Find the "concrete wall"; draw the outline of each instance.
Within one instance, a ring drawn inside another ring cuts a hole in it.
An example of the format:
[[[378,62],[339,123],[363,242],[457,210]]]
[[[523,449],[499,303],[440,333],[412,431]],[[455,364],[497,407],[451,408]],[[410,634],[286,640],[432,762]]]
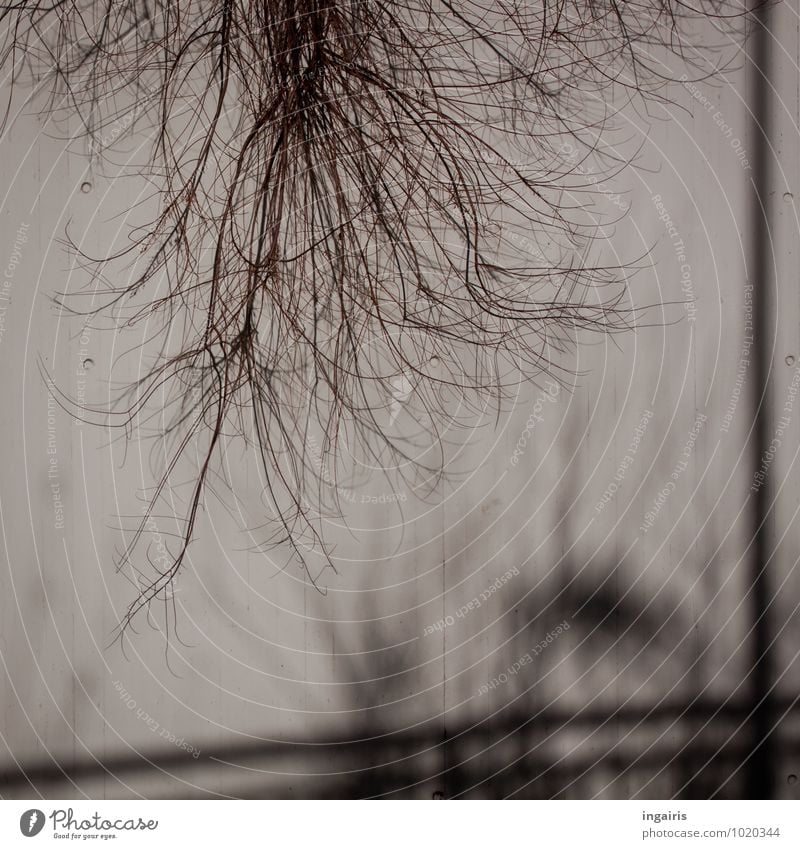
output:
[[[48,298],[86,280],[60,241],[67,231],[90,254],[120,243],[148,187],[88,171],[84,148],[44,117],[22,110],[2,139],[4,186],[0,239],[4,291],[2,337],[2,584],[0,630],[3,796],[30,797],[401,795],[665,797],[742,794],[752,747],[752,540],[755,470],[751,326],[753,300],[766,297],[773,334],[768,408],[781,442],[767,466],[772,505],[768,535],[776,687],[772,694],[777,795],[797,793],[798,579],[798,481],[800,348],[796,251],[800,192],[797,11],[794,2],[776,9],[770,208],[775,281],[751,276],[752,184],[757,139],[746,109],[752,81],[743,58],[721,78],[671,87],[671,102],[623,112],[626,151],[641,143],[637,164],[601,186],[592,202],[603,224],[595,247],[608,262],[643,258],[629,285],[636,332],[583,339],[563,361],[576,375],[573,389],[528,385],[504,413],[450,434],[445,480],[391,491],[378,475],[359,483],[345,503],[345,521],[327,523],[338,572],[325,571],[316,588],[282,551],[253,551],[260,516],[259,482],[244,448],[229,447],[226,472],[238,501],[220,484],[203,509],[189,561],[174,590],[178,630],[158,606],[121,647],[111,641],[134,588],[113,566],[122,541],[119,517],[141,514],[140,488],[151,486],[161,461],[152,441],[126,444],[122,432],[79,424],[52,401],[43,370],[68,394],[100,402],[135,369],[138,340],[59,315]],[[149,529],[154,547],[170,525],[167,516]],[[506,234],[521,252],[526,234]]]

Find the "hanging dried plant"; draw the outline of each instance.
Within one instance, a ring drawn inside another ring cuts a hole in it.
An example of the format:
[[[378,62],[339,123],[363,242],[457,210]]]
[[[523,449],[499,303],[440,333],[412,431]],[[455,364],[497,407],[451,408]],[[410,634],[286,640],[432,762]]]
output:
[[[129,253],[85,261],[92,272],[91,312],[114,316],[120,328],[157,325],[162,343],[155,364],[111,404],[111,422],[130,428],[155,409],[165,420],[166,468],[120,561],[130,567],[151,513],[167,499],[172,473],[189,450],[199,458],[177,549],[159,557],[154,573],[134,569],[138,590],[122,625],[157,598],[165,598],[186,557],[209,478],[231,438],[254,448],[268,498],[266,543],[289,543],[303,565],[312,549],[325,551],[317,516],[338,509],[330,475],[342,448],[378,458],[383,469],[414,461],[388,407],[400,394],[435,448],[445,387],[478,404],[503,402],[507,384],[561,370],[560,355],[581,330],[605,332],[627,328],[632,314],[624,306],[625,268],[599,267],[574,247],[591,239],[592,228],[583,229],[575,193],[593,187],[580,163],[603,156],[600,135],[625,97],[659,96],[669,50],[681,56],[698,18],[728,19],[728,9],[710,3],[698,10],[676,0],[560,0],[554,3],[349,0],[53,2],[19,2],[2,5],[4,66],[17,84],[27,68],[52,80],[49,111],[80,117],[93,157],[103,157],[128,132],[145,126],[153,135],[151,177],[160,191],[158,216],[133,230]],[[514,251],[513,233],[544,248]],[[145,251],[127,279],[118,264]],[[74,292],[63,303],[81,311]],[[435,472],[436,461],[418,461]]]

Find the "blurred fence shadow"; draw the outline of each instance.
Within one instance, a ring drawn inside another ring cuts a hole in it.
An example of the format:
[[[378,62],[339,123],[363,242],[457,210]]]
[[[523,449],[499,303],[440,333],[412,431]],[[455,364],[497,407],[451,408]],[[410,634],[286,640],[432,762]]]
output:
[[[63,764],[51,761],[1,771],[0,790],[4,798],[52,798],[95,797],[100,783],[109,797],[145,794],[156,778],[169,777],[175,798],[275,798],[310,797],[320,798],[421,797],[420,786],[432,783],[445,798],[625,798],[740,798],[747,788],[747,761],[752,752],[750,728],[754,713],[748,703],[697,699],[691,704],[668,702],[654,708],[624,707],[610,712],[592,709],[570,712],[547,708],[533,716],[518,710],[502,709],[490,718],[452,729],[446,742],[435,725],[376,737],[356,733],[346,738],[290,742],[240,743],[204,749],[196,759],[178,750],[141,752]],[[795,728],[800,715],[796,700],[775,700],[776,739]],[[430,773],[430,755],[446,747],[448,768]],[[795,735],[781,743],[783,757],[798,758],[800,749]],[[227,788],[222,792],[203,788],[211,774]]]

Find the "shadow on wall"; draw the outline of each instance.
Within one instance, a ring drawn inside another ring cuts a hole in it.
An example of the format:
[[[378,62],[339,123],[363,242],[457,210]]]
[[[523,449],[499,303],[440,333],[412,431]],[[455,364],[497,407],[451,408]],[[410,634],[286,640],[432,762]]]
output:
[[[752,708],[746,694],[716,701],[699,695],[685,698],[668,697],[647,707],[629,700],[615,709],[592,701],[573,711],[548,703],[542,694],[532,692],[474,722],[452,726],[444,740],[438,719],[401,732],[377,732],[369,721],[353,728],[348,737],[309,740],[303,743],[247,743],[203,748],[197,760],[175,748],[58,764],[52,761],[1,770],[0,792],[4,798],[120,797],[147,793],[155,780],[169,779],[168,797],[187,798],[227,796],[241,798],[360,798],[373,797],[430,798],[437,792],[448,798],[710,798],[741,798],[745,792],[752,749]],[[573,641],[588,641],[592,647],[580,652],[580,661],[589,667],[604,658],[607,647],[615,644],[616,632],[635,618],[637,612],[603,598],[595,600],[570,634]],[[774,700],[781,763],[774,763],[776,773],[786,767],[787,794],[792,792],[791,762],[800,759],[800,745],[796,734],[800,720],[794,699]],[[658,641],[651,641],[646,651],[654,665],[661,657]],[[210,790],[222,779],[225,793]],[[639,633],[631,633],[631,651]],[[647,659],[638,668],[649,669]]]
[[[631,554],[620,559],[598,553],[583,559],[574,550],[582,515],[576,506],[559,520],[546,579],[534,585],[522,568],[512,594],[518,599],[487,633],[495,675],[464,706],[412,720],[404,706],[418,687],[419,644],[373,653],[359,648],[393,645],[378,609],[361,611],[368,628],[339,655],[339,680],[352,682],[350,702],[356,710],[329,736],[294,742],[273,741],[204,746],[196,759],[175,748],[58,764],[52,761],[1,770],[0,792],[6,798],[151,795],[156,781],[166,782],[164,796],[262,798],[324,797],[475,798],[739,798],[751,792],[758,727],[745,658],[726,678],[716,650],[720,644],[730,660],[738,640],[752,641],[751,625],[739,623],[731,636],[721,628],[731,608],[741,608],[742,595],[719,607],[695,609],[696,600],[708,596],[675,578],[644,585],[651,563]],[[797,791],[796,764],[800,758],[800,714],[794,697],[776,695],[769,707],[778,757],[770,765],[780,795],[791,797]],[[691,579],[720,567],[717,541],[709,539],[686,551],[696,553],[688,569]],[[472,638],[446,652],[448,669],[468,668],[478,653]],[[572,463],[562,481],[563,495],[576,492],[580,463]],[[556,449],[571,457],[580,436],[575,424]],[[501,681],[502,670],[527,653],[531,660]],[[560,636],[539,653],[531,648],[556,631]],[[523,539],[512,557],[521,567],[526,558]]]

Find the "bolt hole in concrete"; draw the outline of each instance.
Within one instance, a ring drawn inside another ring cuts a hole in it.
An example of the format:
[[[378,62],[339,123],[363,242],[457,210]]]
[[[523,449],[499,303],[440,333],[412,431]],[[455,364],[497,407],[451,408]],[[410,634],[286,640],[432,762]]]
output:
[[[82,365],[84,370],[88,371],[92,369],[94,365],[94,360],[90,358],[86,358],[88,359],[84,359]]]
[[[785,192],[783,195],[783,199],[788,205],[788,203],[792,203],[794,199],[793,194],[790,192]]]
[[[787,355],[785,358],[785,362],[787,366],[792,366],[795,362],[795,356],[793,355]]]
[[[81,192],[85,194],[89,193],[92,189],[92,182],[84,181],[80,186]]]

